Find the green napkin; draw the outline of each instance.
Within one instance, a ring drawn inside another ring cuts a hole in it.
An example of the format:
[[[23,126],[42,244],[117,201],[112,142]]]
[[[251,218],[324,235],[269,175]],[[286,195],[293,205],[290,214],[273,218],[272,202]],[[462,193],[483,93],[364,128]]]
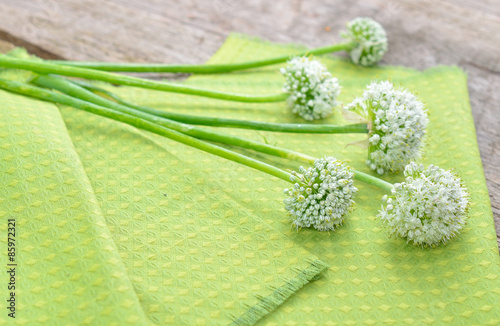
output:
[[[329,264],[330,268],[317,280],[308,285],[260,322],[266,325],[392,324],[440,324],[448,322],[471,325],[500,324],[500,274],[498,252],[491,208],[482,169],[469,102],[465,74],[458,67],[438,67],[422,72],[400,67],[359,68],[341,59],[321,57],[322,61],[339,80],[343,88],[340,99],[345,105],[361,93],[368,82],[390,78],[397,85],[401,85],[418,94],[428,109],[430,122],[422,163],[455,170],[463,179],[471,195],[468,223],[460,235],[448,244],[434,249],[422,249],[406,243],[404,239],[388,238],[386,230],[376,217],[384,191],[358,183],[359,190],[354,211],[349,215],[344,226],[335,232],[325,233],[307,229],[297,231],[291,228],[282,206],[282,183],[270,179],[251,169],[225,170],[220,191],[251,210],[262,212],[261,217],[291,239]],[[152,107],[196,114],[274,121],[302,122],[289,113],[284,104],[253,105],[217,102],[199,98],[175,97],[165,94],[129,88],[116,89],[124,97]],[[349,162],[357,169],[367,172],[365,148],[344,145],[365,139],[364,135],[295,135],[226,129],[229,132],[304,152],[317,157],[332,155]],[[261,94],[277,92],[282,86],[283,81],[276,66],[251,72],[234,73],[229,75],[190,77],[190,84],[229,91]],[[275,45],[246,37],[232,35],[212,59],[210,63],[233,62],[283,54],[301,47]],[[291,166],[281,160],[258,156],[281,166]],[[389,182],[403,181],[402,175],[385,176]],[[324,123],[343,123],[339,113]]]
[[[4,308],[0,318],[0,324],[32,325],[37,324],[76,324],[124,325],[129,324],[222,325],[227,324],[250,325],[271,311],[325,269],[325,264],[262,220],[263,211],[250,209],[221,191],[225,185],[226,172],[232,170],[246,171],[243,167],[122,124],[67,107],[60,109],[55,105],[1,91],[0,128],[0,170],[3,178],[0,193],[0,215],[2,219],[2,243],[6,249],[8,219],[16,219],[15,287],[16,310],[13,319]],[[24,79],[30,74],[3,70],[1,77]],[[245,180],[243,173],[236,181],[245,189],[247,183],[258,183],[265,175],[256,180]],[[1,284],[6,289],[11,276],[2,271]],[[2,256],[2,266],[7,266],[7,249]],[[3,290],[2,301],[10,296]]]
[[[0,325],[69,324],[84,324],[105,323],[110,325],[145,324],[145,315],[128,276],[89,181],[76,154],[59,111],[54,105],[30,99],[2,91],[0,115],[0,166],[1,176],[0,199],[0,216],[2,220],[2,271],[0,279],[2,286],[2,311],[0,315]],[[12,261],[7,261],[7,243],[9,237],[15,245],[15,254]],[[9,219],[13,219],[15,224],[11,234],[8,238],[7,229]],[[10,307],[11,295],[15,302],[15,310],[7,310],[6,306]],[[15,269],[13,274],[6,272]]]
[[[283,233],[330,265],[329,269],[321,278],[304,288],[260,322],[265,325],[406,324],[433,324],[500,325],[500,273],[498,251],[491,208],[480,159],[470,107],[465,73],[457,67],[438,67],[422,72],[405,68],[388,66],[369,69],[358,68],[341,59],[322,56],[321,60],[344,87],[340,99],[346,104],[361,94],[366,84],[374,80],[390,78],[396,85],[401,85],[418,94],[428,109],[430,120],[422,164],[434,164],[446,169],[453,169],[462,177],[472,197],[468,223],[462,233],[449,244],[433,249],[422,249],[406,243],[403,239],[387,237],[383,226],[376,217],[383,192],[373,187],[360,184],[354,212],[347,219],[345,226],[329,234],[307,229],[299,232],[290,229],[288,221],[284,217],[277,183],[265,180],[248,188],[250,193],[263,189],[259,197],[272,199],[266,202],[248,201],[245,205],[251,209],[267,209],[266,220],[281,229]],[[365,164],[366,150],[355,146],[344,147],[349,143],[364,139],[363,135],[291,135],[261,133],[270,143],[295,149],[316,156],[332,155],[350,162],[357,169],[368,172]],[[282,79],[275,69],[255,74],[243,73],[213,77],[198,77],[190,79],[192,83],[242,92],[246,90],[257,93],[280,89]],[[285,53],[290,47],[275,45],[245,37],[232,36],[210,62],[236,61]],[[284,106],[269,105],[232,111],[220,108],[214,114],[274,121],[283,120],[300,121],[287,112]],[[230,181],[223,190],[238,200],[244,200],[245,194],[237,190],[239,185]],[[134,93],[130,98],[140,98],[145,104],[158,105],[159,100]],[[404,180],[400,174],[385,178],[392,182]],[[342,118],[338,115],[325,122],[339,122]],[[239,133],[259,139],[254,133],[245,131]],[[249,175],[258,176],[258,172],[248,171]],[[218,105],[225,108],[235,105]]]

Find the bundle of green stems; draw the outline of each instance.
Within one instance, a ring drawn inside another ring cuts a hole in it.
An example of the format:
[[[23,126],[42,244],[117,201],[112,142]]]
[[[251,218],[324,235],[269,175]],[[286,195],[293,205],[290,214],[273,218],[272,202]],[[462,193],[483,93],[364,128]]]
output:
[[[256,169],[274,176],[291,183],[290,173],[268,164],[235,152],[223,147],[207,142],[211,141],[240,147],[279,157],[310,164],[314,162],[316,158],[291,150],[220,132],[182,123],[139,110],[137,106],[133,107],[115,102],[98,95],[70,81],[55,76],[41,75],[32,80],[32,85],[4,79],[0,79],[0,88],[16,93],[54,103],[66,105],[127,124],[166,137],[184,144]],[[356,178],[361,181],[389,190],[391,186],[388,182],[357,170]]]

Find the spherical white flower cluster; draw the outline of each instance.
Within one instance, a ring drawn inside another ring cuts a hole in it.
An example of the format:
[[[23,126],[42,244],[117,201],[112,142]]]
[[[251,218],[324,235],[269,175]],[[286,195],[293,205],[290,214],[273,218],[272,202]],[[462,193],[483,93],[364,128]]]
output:
[[[423,165],[418,165],[412,162],[405,169],[404,174],[406,178],[405,182],[396,184],[392,189],[392,198],[383,197],[387,200],[387,206],[380,211],[379,216],[391,229],[390,233],[407,238],[407,241],[420,246],[437,246],[440,242],[444,243],[456,236],[465,223],[469,197],[467,190],[461,184],[460,178],[450,172],[431,165],[425,170]]]
[[[357,192],[357,188],[353,186],[354,171],[348,165],[331,157],[316,160],[313,167],[307,169],[300,167],[300,173],[292,172],[292,181],[296,181],[292,189],[285,189],[284,191],[289,197],[284,200],[285,208],[293,218],[293,223],[297,228],[302,227],[313,227],[318,230],[323,231],[333,230],[343,223],[344,217],[350,210],[353,203],[353,199]]]
[[[386,172],[396,172],[402,170],[410,162],[416,160],[420,157],[420,149],[428,121],[427,114],[422,103],[411,93],[403,89],[394,89],[393,83],[386,81],[369,84],[362,97],[356,99],[345,108],[359,115],[371,122],[367,165],[381,175]]]
[[[351,50],[349,52],[351,59],[354,63],[363,66],[370,66],[375,64],[382,59],[383,55],[388,51],[388,42],[385,30],[383,28],[380,24],[370,18],[357,18],[347,23],[347,31],[345,31],[340,35],[347,40],[356,43],[356,46]]]
[[[331,114],[335,106],[337,105],[336,100],[340,92],[340,86],[337,79],[332,77],[325,66],[318,61],[310,59],[306,57],[297,57],[289,60],[287,67],[280,70],[286,79],[284,86],[284,91],[290,93],[288,103],[292,110],[292,112],[297,114],[307,120],[312,120],[324,118]]]

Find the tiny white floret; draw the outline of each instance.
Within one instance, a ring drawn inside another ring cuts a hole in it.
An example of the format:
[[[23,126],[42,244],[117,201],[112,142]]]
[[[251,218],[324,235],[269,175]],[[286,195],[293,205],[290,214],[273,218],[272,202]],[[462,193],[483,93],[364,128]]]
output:
[[[307,169],[301,167],[298,172],[292,171],[293,181],[296,181],[292,189],[285,189],[285,194],[289,196],[284,200],[285,208],[292,218],[293,224],[297,229],[303,227],[313,227],[318,230],[323,231],[333,230],[342,224],[345,216],[351,209],[351,207],[354,203],[354,198],[358,190],[353,184],[354,170],[343,162],[339,161],[332,157],[327,157],[315,161],[313,166]]]

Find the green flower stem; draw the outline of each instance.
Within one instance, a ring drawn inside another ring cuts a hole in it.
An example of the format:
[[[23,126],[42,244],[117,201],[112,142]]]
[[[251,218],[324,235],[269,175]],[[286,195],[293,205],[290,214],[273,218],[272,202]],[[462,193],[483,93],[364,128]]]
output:
[[[149,121],[127,114],[106,108],[62,94],[26,84],[3,79],[0,78],[0,88],[16,93],[40,99],[46,101],[67,105],[92,113],[118,121],[131,125],[140,129],[146,130],[184,144],[207,152],[250,167],[269,174],[291,183],[291,174],[273,166],[226,149],[186,135]]]
[[[159,118],[154,116],[111,101],[97,95],[83,88],[61,78],[46,76],[39,76],[33,80],[34,84],[55,89],[67,94],[95,104],[101,106],[135,116],[194,137],[232,145],[287,159],[313,164],[316,158],[291,150],[254,141],[239,137],[218,132],[211,131],[201,128],[187,125],[166,119]],[[388,191],[392,188],[392,184],[380,179],[359,171],[355,171],[355,178],[361,181],[378,187]]]
[[[113,93],[86,82],[74,80],[71,82],[81,86],[95,93],[103,95],[110,98],[123,105],[157,116],[189,124],[210,126],[215,127],[225,127],[256,130],[263,131],[279,132],[300,133],[320,133],[324,134],[337,133],[369,133],[366,123],[346,125],[326,125],[304,124],[293,124],[273,123],[223,118],[200,116],[195,116],[158,110],[143,106],[141,106],[125,101]]]
[[[277,177],[290,183],[290,173],[270,165],[209,143],[202,141],[153,122],[135,116],[110,109],[81,100],[62,94],[25,84],[4,79],[0,79],[0,88],[13,92],[47,101],[71,106],[92,113],[99,115],[134,126],[140,129],[146,130],[182,143],[227,159],[253,168]],[[253,142],[249,142],[244,146],[252,146],[247,148],[282,157],[288,157],[300,161],[308,163],[314,163],[314,158],[300,153],[275,147],[265,144],[254,146]],[[392,188],[392,184],[359,171],[355,171],[355,178],[361,181],[381,188],[388,191]],[[273,150],[262,150],[267,147]],[[280,154],[280,150],[285,154]],[[293,157],[293,153],[298,154]]]
[[[286,100],[290,94],[286,93],[281,93],[277,94],[260,96],[237,94],[210,90],[184,85],[166,82],[162,82],[140,78],[110,73],[108,72],[82,68],[66,66],[40,61],[21,59],[15,58],[5,55],[0,55],[0,67],[13,68],[27,70],[43,74],[54,74],[102,81],[115,84],[132,86],[156,90],[192,95],[231,101],[254,103],[279,102]]]
[[[360,171],[355,171],[355,179],[356,179],[365,183],[375,186],[384,190],[390,192],[394,185],[381,179],[370,175]]]
[[[50,62],[68,66],[79,67],[106,71],[125,72],[130,72],[179,73],[188,73],[203,74],[222,73],[261,67],[285,62],[290,59],[291,55],[286,55],[268,59],[252,61],[240,63],[211,65],[211,64],[194,65],[182,64],[154,64],[132,63],[118,63],[96,62],[67,61],[59,60],[54,60]],[[295,56],[320,55],[328,53],[337,52],[343,50],[351,50],[355,45],[355,43],[346,42],[318,48],[292,55]]]
[[[307,155],[289,150],[284,149],[239,137],[209,130],[194,126],[188,125],[175,121],[155,116],[114,102],[97,95],[67,80],[53,76],[42,75],[36,77],[31,81],[36,85],[57,90],[75,98],[85,101],[110,109],[114,110],[140,118],[177,131],[193,137],[213,141],[250,149],[271,155],[285,158],[293,160],[308,160],[313,159]]]

